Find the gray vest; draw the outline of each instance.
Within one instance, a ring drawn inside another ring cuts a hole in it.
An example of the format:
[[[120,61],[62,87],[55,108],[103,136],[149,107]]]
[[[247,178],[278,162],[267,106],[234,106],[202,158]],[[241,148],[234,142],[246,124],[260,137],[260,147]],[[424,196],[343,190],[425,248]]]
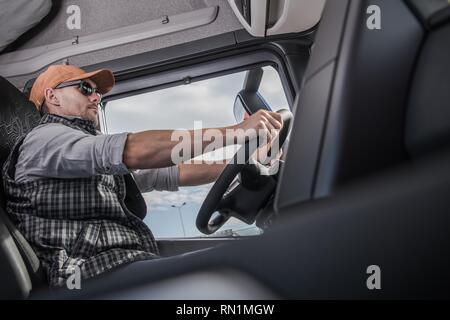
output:
[[[14,182],[15,167],[24,137],[17,141],[3,168],[3,182],[7,199],[6,208],[14,223],[35,251],[46,271],[50,286],[64,286],[67,278],[79,267],[82,279],[90,278],[125,263],[158,257],[158,251],[154,237],[144,222],[133,214],[125,205],[125,184],[123,175],[99,175],[86,178],[67,179],[49,178],[21,183]],[[45,115],[39,123],[61,123],[75,129],[95,135],[96,132],[92,122],[80,119],[68,119],[53,115]]]

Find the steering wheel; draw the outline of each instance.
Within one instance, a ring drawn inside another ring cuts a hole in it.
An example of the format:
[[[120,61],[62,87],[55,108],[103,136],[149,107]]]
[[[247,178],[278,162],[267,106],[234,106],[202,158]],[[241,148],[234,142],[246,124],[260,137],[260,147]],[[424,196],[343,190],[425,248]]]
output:
[[[224,169],[210,190],[201,207],[197,216],[196,225],[199,231],[205,234],[211,234],[217,231],[232,215],[219,211],[219,214],[212,219],[213,215],[218,209],[226,194],[235,179],[235,178],[245,167],[249,165],[249,160],[258,147],[257,143],[251,143],[248,140],[236,153],[231,161]],[[289,132],[290,125],[293,115],[289,110],[281,109],[283,110],[276,111],[281,114],[283,121],[283,126],[278,135],[280,150],[283,145]]]

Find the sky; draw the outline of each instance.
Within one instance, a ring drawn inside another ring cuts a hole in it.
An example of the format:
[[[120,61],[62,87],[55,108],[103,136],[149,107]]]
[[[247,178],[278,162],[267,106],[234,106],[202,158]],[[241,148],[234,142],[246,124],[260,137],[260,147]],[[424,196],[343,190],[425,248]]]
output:
[[[167,129],[192,129],[195,121],[202,121],[203,128],[214,128],[237,124],[233,114],[233,107],[236,94],[242,89],[246,72],[237,73],[184,85],[138,95],[108,102],[105,112],[108,133],[135,132],[146,130]],[[202,203],[213,184],[196,187],[184,187],[176,192],[159,192],[155,191],[143,194],[148,211],[144,222],[149,226],[156,238],[193,237],[205,236],[196,229],[195,220]],[[263,67],[264,73],[259,91],[273,110],[289,107],[277,72],[271,66]],[[220,230],[232,229],[242,233],[257,234],[259,230],[232,217]],[[171,205],[180,206],[181,216],[179,210]]]

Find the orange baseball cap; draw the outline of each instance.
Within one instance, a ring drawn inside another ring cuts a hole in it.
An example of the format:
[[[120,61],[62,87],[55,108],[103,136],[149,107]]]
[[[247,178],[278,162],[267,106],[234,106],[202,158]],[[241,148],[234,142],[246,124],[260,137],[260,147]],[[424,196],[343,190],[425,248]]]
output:
[[[52,65],[47,70],[40,74],[34,83],[30,95],[30,101],[34,103],[37,109],[40,110],[45,98],[45,90],[48,88],[55,88],[63,82],[89,79],[96,83],[98,90],[101,94],[106,94],[112,89],[115,83],[115,79],[111,70],[103,69],[87,73],[82,69],[72,65]]]

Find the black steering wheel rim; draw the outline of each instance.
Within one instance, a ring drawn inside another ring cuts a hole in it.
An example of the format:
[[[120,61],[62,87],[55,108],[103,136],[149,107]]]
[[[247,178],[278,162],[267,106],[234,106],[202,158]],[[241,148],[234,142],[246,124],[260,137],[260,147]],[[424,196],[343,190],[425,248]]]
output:
[[[211,221],[211,219],[219,206],[219,205],[230,185],[238,174],[245,168],[247,162],[258,146],[254,143],[246,142],[234,156],[232,160],[224,169],[208,193],[198,213],[196,221],[196,225],[199,231],[205,234],[211,234],[217,231],[223,224],[227,222],[230,217],[221,213]],[[288,110],[283,109],[276,112],[282,114],[283,126],[278,136],[280,149],[283,145],[289,132],[290,125],[292,118],[292,113]],[[237,159],[245,159],[245,164],[239,164]]]

